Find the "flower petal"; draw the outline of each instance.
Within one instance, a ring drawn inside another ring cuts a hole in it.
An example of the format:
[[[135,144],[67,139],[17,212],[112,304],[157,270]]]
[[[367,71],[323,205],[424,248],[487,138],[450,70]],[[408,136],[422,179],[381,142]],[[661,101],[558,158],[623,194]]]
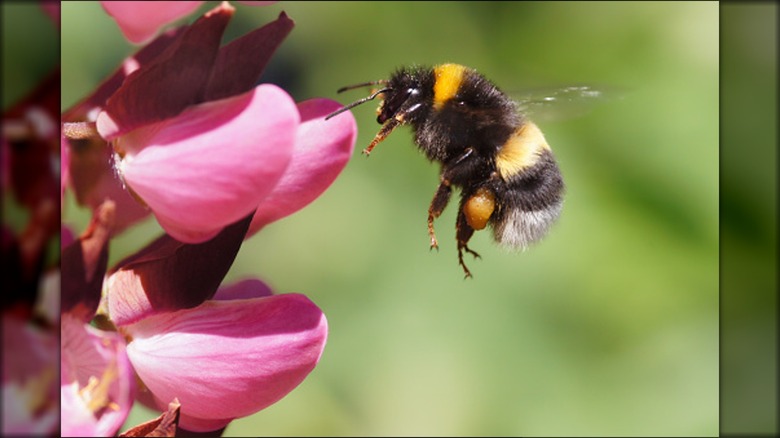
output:
[[[89,227],[81,237],[68,246],[63,248],[61,260],[61,304],[63,312],[72,312],[82,318],[83,323],[93,318],[98,307],[101,295],[104,275],[106,271],[108,259],[108,243],[115,213],[113,201],[106,201],[103,206],[96,210]]]
[[[65,437],[77,437],[100,436],[97,431],[97,424],[98,422],[93,413],[79,394],[79,386],[77,382],[61,385],[60,405],[61,403],[61,415],[60,436]],[[106,434],[102,436],[109,436],[114,434]],[[122,425],[116,425],[117,429]]]
[[[197,308],[153,316],[127,328],[134,339],[128,346],[128,354],[139,376],[156,397],[159,408],[164,409],[167,401],[178,398],[181,403],[181,428],[194,431],[216,430],[235,418],[252,414],[278,401],[298,385],[313,369],[321,356],[327,336],[327,321],[320,309],[303,294],[284,294],[262,298],[206,302]]]
[[[271,5],[278,2],[275,0],[273,1],[239,1],[239,4],[240,3],[251,6],[266,6]]]
[[[2,314],[2,358],[2,407],[3,417],[2,432],[4,436],[50,436],[55,433],[59,427],[59,406],[57,402],[57,363],[59,336],[54,330],[43,329],[30,321],[27,316],[20,317],[6,311]]]
[[[133,403],[135,387],[133,371],[126,352],[124,339],[118,333],[101,331],[82,322],[66,313],[62,315],[61,374],[61,399],[63,412],[69,412],[75,415],[62,415],[62,436],[111,436],[115,434],[126,418]],[[91,412],[91,417],[84,415]]]
[[[178,40],[188,27],[180,27],[166,32],[141,48],[134,54],[123,61],[121,65],[88,96],[64,112],[61,120],[65,122],[86,121],[94,122],[97,115],[108,98],[118,90],[128,76],[140,69],[153,63],[157,57]]]
[[[168,404],[168,410],[163,412],[157,418],[150,420],[132,427],[123,432],[120,436],[125,437],[160,437],[183,436],[182,432],[177,434],[180,412],[180,405],[177,399]]]
[[[200,1],[157,1],[153,3],[134,1],[101,1],[102,6],[107,13],[114,18],[126,38],[133,43],[140,44],[151,38],[163,26],[189,14],[199,7],[204,2]]]
[[[117,271],[110,275],[106,282],[109,314],[114,324],[121,326],[130,324],[142,318],[161,312],[195,307],[214,296],[221,281],[230,268],[244,238],[250,219],[248,215],[245,219],[225,228],[212,240],[198,244],[184,244],[173,239],[167,235],[162,236],[137,253],[119,263]]]
[[[214,297],[215,300],[228,300],[239,299],[258,298],[273,295],[272,289],[265,283],[257,279],[247,279],[228,285],[221,286],[218,290]]]
[[[131,196],[116,175],[114,168],[113,152],[109,144],[101,139],[75,140],[62,138],[62,145],[67,153],[63,151],[62,170],[63,184],[73,189],[78,205],[87,205],[95,209],[107,198],[116,202],[117,214],[114,233],[118,234],[129,226],[149,215],[150,211]],[[152,62],[156,57],[177,40],[186,28],[178,28],[160,36],[130,57],[126,58],[122,65],[91,94],[62,114],[62,121],[69,122],[85,121],[93,122],[107,99],[118,89],[129,75]]]
[[[292,100],[284,91],[273,85],[262,85],[247,93],[238,96],[192,107],[174,119],[141,129],[123,138],[123,145],[128,154],[118,167],[126,183],[152,210],[163,228],[176,239],[189,243],[196,243],[210,239],[225,226],[249,214],[273,189],[289,164],[300,116]]]
[[[12,194],[15,201],[20,205],[32,210],[45,200],[56,201],[56,189],[59,170],[59,155],[56,151],[57,135],[58,105],[61,77],[59,68],[56,68],[38,83],[34,89],[3,111],[3,143],[5,143],[2,159],[4,187],[11,190],[7,194]]]
[[[243,93],[251,89],[259,80],[265,68],[273,54],[293,28],[294,24],[283,11],[276,20],[239,38],[232,41],[220,49],[206,91],[206,100],[215,100]]]
[[[96,120],[98,132],[105,140],[111,140],[120,135],[151,123],[162,121],[177,115],[190,106],[204,101],[205,91],[218,51],[224,30],[235,9],[224,1],[215,9],[207,13],[190,26],[162,53],[147,65],[128,76],[116,92],[107,100],[103,111],[98,115]]]
[[[267,224],[298,211],[321,195],[332,183],[345,166],[352,155],[357,133],[355,120],[351,113],[347,112],[327,121],[323,118],[343,105],[327,99],[312,99],[298,104],[302,122],[298,130],[292,160],[285,173],[270,195],[259,205],[250,228],[249,235],[254,234]]]

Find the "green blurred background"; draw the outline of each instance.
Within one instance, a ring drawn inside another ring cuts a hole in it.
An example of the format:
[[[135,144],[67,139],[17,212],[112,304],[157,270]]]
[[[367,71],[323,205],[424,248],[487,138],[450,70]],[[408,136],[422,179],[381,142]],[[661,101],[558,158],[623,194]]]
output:
[[[568,189],[562,218],[542,244],[516,255],[494,246],[488,232],[476,233],[471,245],[483,258],[468,262],[475,278],[464,281],[457,260],[454,233],[455,209],[452,205],[437,222],[440,252],[429,252],[426,226],[427,208],[437,184],[438,170],[413,147],[409,129],[399,129],[367,159],[359,153],[377,131],[373,103],[354,109],[360,130],[354,158],[331,188],[309,207],[267,228],[244,245],[227,280],[256,276],[268,281],[278,292],[305,292],[327,315],[331,332],[322,361],[304,383],[283,400],[254,416],[232,422],[224,435],[543,435],[718,435],[719,422],[719,5],[711,2],[673,3],[282,2],[258,9],[239,4],[225,39],[232,39],[286,11],[297,25],[271,63],[266,79],[282,84],[295,98],[330,97],[346,103],[363,96],[360,91],[336,96],[339,86],[385,77],[400,65],[456,62],[476,68],[508,92],[585,83],[625,91],[620,98],[602,102],[582,117],[539,123],[558,158]],[[96,2],[63,2],[62,19],[63,110],[82,98],[134,50]],[[151,220],[118,238],[110,256],[116,262],[160,230]],[[746,223],[750,232],[731,235],[745,252],[763,249],[773,226],[760,220]],[[765,205],[743,198],[753,187],[737,182],[732,198],[744,201],[748,219],[766,213]],[[63,211],[64,220],[82,225],[87,217],[69,200]],[[152,415],[137,408],[126,425],[136,424]],[[760,414],[758,431],[770,430],[773,423]],[[756,31],[743,16],[746,32]]]

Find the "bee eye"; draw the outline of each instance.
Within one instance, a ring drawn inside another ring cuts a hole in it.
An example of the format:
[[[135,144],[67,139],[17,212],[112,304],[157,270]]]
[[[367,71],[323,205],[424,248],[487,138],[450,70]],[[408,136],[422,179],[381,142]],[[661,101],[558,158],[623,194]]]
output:
[[[467,106],[467,102],[466,101],[462,99],[457,99],[455,103],[457,107],[465,107]]]

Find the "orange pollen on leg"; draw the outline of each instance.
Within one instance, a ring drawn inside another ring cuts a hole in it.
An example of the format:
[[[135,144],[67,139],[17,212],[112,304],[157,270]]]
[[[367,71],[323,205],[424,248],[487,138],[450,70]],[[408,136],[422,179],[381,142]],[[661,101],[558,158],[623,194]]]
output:
[[[477,190],[478,191],[467,200],[463,208],[467,223],[471,227],[476,230],[484,229],[495,208],[495,196],[491,191],[484,187]]]

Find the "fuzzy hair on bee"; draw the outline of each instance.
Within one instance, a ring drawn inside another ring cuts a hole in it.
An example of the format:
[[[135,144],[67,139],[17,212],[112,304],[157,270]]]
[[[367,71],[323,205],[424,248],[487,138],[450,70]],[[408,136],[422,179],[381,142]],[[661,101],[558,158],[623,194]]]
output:
[[[453,188],[460,189],[460,201],[456,224],[456,235],[459,263],[467,278],[472,276],[464,260],[464,253],[480,256],[467,245],[473,233],[489,226],[497,243],[511,249],[525,249],[543,238],[561,214],[564,191],[564,184],[558,164],[541,130],[518,110],[518,105],[490,81],[474,69],[451,63],[428,67],[404,67],[393,73],[390,78],[344,87],[339,92],[361,87],[379,86],[373,93],[330,114],[327,119],[377,97],[381,98],[377,121],[382,127],[363,152],[366,156],[398,126],[410,125],[414,133],[414,142],[429,160],[440,164],[440,180],[428,210],[428,231],[431,248],[439,248],[433,223],[449,204]]]

